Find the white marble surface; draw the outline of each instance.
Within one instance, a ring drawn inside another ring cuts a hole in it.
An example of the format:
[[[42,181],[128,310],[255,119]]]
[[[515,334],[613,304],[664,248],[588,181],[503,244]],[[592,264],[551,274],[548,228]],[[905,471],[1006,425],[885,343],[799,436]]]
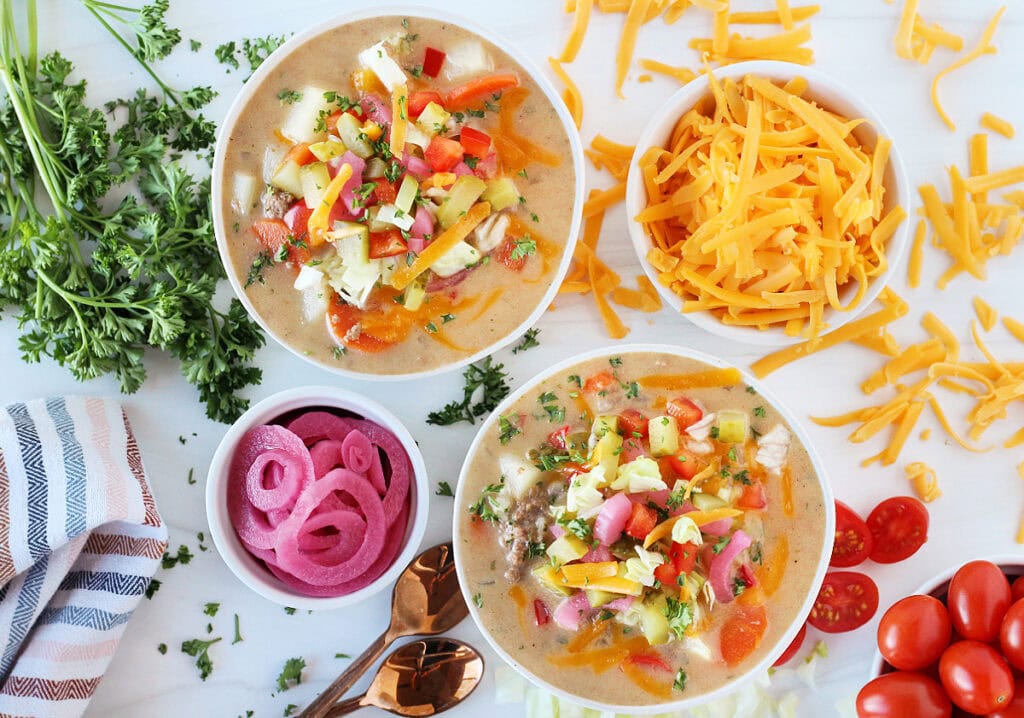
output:
[[[258,716],[280,716],[288,703],[304,704],[343,667],[335,652],[358,654],[387,623],[388,593],[363,605],[334,613],[289,615],[247,590],[232,576],[214,551],[197,552],[196,533],[206,531],[202,483],[186,483],[190,468],[201,478],[224,427],[207,421],[194,394],[169,361],[154,355],[149,362],[150,378],[140,393],[123,399],[138,437],[173,544],[187,543],[198,556],[191,565],[160,574],[163,585],[153,601],[143,601],[87,715],[110,718],[180,715],[232,717],[251,709]],[[928,68],[896,59],[891,45],[899,9],[880,0],[819,0],[824,11],[812,21],[817,65],[863,94],[882,113],[903,153],[912,183],[941,182],[945,165],[966,163],[966,143],[984,109],[1024,125],[1024,97],[1019,90],[1024,64],[1024,4],[1013,2],[995,40],[1001,52],[955,74],[943,84],[943,97],[960,127],[955,135],[945,129],[928,103],[928,84],[949,56],[940,49]],[[1022,452],[1002,450],[973,456],[945,441],[933,418],[926,415],[921,424],[937,431],[927,444],[912,437],[902,459],[928,461],[938,467],[945,495],[931,507],[931,540],[912,560],[893,566],[865,566],[879,584],[884,607],[948,565],[988,553],[1021,551],[1013,539],[1024,502],[1024,485],[1014,472]],[[225,74],[212,57],[215,45],[230,39],[299,30],[314,19],[365,5],[359,1],[173,0],[172,19],[185,36],[205,43],[198,54],[183,47],[160,69],[174,84],[211,83],[222,93],[210,113],[219,120],[246,73]],[[458,394],[462,379],[456,372],[422,385],[347,381],[318,370],[273,345],[258,355],[265,381],[249,393],[254,400],[299,383],[337,384],[370,394],[400,415],[421,445],[433,481],[454,480],[473,429],[427,427],[424,415]],[[585,143],[597,132],[631,143],[646,117],[675,86],[665,79],[638,86],[633,69],[625,103],[612,98],[613,50],[623,18],[595,13],[583,52],[570,70],[586,97]],[[987,284],[961,277],[943,294],[931,288],[947,259],[928,249],[922,289],[910,292],[900,271],[894,286],[912,302],[912,313],[897,325],[898,336],[909,343],[924,336],[916,321],[926,308],[935,311],[968,343],[971,296],[981,294],[998,309],[1024,316],[1019,287],[1024,277],[1024,253],[991,262]],[[40,0],[42,49],[58,46],[90,81],[90,97],[97,105],[146,81],[118,47],[96,27],[78,4],[64,0]],[[856,386],[880,361],[868,351],[845,345],[772,374],[767,383],[800,415],[836,413],[862,405]],[[546,69],[545,58],[558,53],[570,25],[559,0],[521,0],[513,4],[470,0],[435,0],[435,4],[498,30]],[[828,466],[837,495],[864,513],[883,497],[908,491],[900,465],[863,470],[858,461],[878,450],[880,441],[857,447],[846,442],[844,431],[807,425]],[[540,369],[575,352],[608,344],[590,298],[569,298],[540,321],[542,346],[520,355],[500,352],[518,385]],[[53,364],[26,365],[18,357],[15,322],[0,321],[0,403],[59,393],[115,394],[116,384],[105,379],[81,386]],[[833,716],[837,700],[852,697],[864,679],[873,649],[874,623],[854,633],[828,639],[831,657],[821,665],[818,692],[806,694],[801,715]],[[667,311],[652,316],[623,312],[632,340],[672,342],[699,348],[744,365],[759,356],[755,347],[727,344]],[[657,21],[644,27],[636,56],[694,65],[686,40],[710,32],[708,13],[692,10],[672,29]],[[925,0],[921,12],[973,42],[999,3],[995,0]],[[221,602],[214,633],[227,639],[213,648],[214,674],[202,684],[190,659],[177,650],[182,640],[205,635],[204,602]],[[619,208],[607,217],[600,252],[628,278],[640,272]],[[491,708],[493,689],[490,671],[486,683],[454,716],[475,716],[486,710],[495,718],[522,715],[522,705]],[[451,499],[434,497],[425,546],[450,537]],[[302,685],[276,696],[275,679],[286,658],[302,655],[308,664]],[[1024,162],[1021,144],[993,136],[990,147],[994,169]],[[999,356],[1023,358],[1024,348],[998,328],[989,342]],[[499,661],[468,621],[452,633],[483,649],[492,667]],[[1021,424],[1020,407],[990,437],[999,442]],[[239,613],[245,642],[230,646],[233,613]],[[771,7],[767,0],[736,1],[736,7]],[[604,186],[609,180],[587,168],[591,186]],[[165,656],[156,651],[162,641],[171,648]],[[959,421],[965,405],[950,413]]]

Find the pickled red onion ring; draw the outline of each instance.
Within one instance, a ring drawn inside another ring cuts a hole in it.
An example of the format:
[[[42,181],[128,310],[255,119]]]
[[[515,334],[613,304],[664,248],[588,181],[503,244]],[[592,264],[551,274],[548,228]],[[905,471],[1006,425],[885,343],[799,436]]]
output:
[[[350,558],[359,546],[361,535],[365,532],[366,522],[357,512],[350,510],[338,510],[313,515],[303,526],[298,536],[298,549],[320,563],[336,563]],[[318,534],[314,532],[333,527],[337,532],[329,534]]]
[[[344,467],[344,463],[342,451],[342,442],[334,439],[325,439],[315,442],[309,449],[314,468],[314,477],[320,478],[333,468]]]
[[[287,428],[305,442],[306,446],[310,447],[318,441],[329,439],[342,441],[355,426],[357,420],[340,417],[327,411],[309,411],[299,416],[288,423]]]
[[[301,456],[280,450],[270,450],[258,455],[251,465],[246,475],[245,491],[247,497],[254,507],[266,512],[278,509],[285,509],[293,506],[299,493],[311,480],[307,465],[309,462],[303,463]]]

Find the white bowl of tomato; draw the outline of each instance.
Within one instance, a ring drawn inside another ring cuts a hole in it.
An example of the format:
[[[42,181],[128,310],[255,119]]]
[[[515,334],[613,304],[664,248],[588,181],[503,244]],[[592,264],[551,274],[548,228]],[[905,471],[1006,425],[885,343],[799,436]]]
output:
[[[913,716],[924,718],[946,718],[952,715],[980,715],[1007,718],[1024,715],[1024,639],[1024,561],[1013,555],[994,555],[953,567],[924,583],[915,593],[896,602],[884,613],[878,628],[878,647],[871,671],[872,678],[856,698],[859,718],[891,718]]]

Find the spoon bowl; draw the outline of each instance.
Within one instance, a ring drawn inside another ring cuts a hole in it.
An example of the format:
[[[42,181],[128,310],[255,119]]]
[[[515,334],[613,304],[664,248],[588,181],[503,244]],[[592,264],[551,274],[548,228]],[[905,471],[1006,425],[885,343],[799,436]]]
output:
[[[434,637],[414,641],[395,650],[382,664],[365,695],[347,700],[332,707],[327,714],[328,718],[342,716],[364,707],[374,706],[400,716],[432,716],[449,709],[460,703],[475,690],[483,675],[484,663],[482,656],[469,645],[448,637]]]

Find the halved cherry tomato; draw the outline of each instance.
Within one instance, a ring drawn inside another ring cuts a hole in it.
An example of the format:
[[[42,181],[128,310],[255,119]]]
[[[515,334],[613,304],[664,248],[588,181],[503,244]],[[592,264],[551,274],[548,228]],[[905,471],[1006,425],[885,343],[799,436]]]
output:
[[[596,393],[601,391],[605,391],[614,385],[617,381],[612,373],[608,371],[602,371],[587,378],[583,387],[583,391],[587,393]]]
[[[1024,678],[1016,678],[1014,684],[1014,698],[1010,703],[996,711],[989,714],[986,718],[1024,718]]]
[[[972,714],[985,715],[1009,705],[1014,696],[1014,680],[1010,668],[996,650],[985,643],[972,640],[964,640],[953,643],[943,652],[939,665],[940,680],[950,699],[959,707]]]
[[[394,184],[389,181],[384,177],[371,179],[376,185],[373,191],[373,196],[377,204],[389,204],[394,203],[397,197],[397,190]]]
[[[428,46],[425,51],[422,69],[423,74],[432,78],[436,78],[439,74],[447,54],[433,47]]]
[[[878,627],[877,638],[879,651],[888,663],[898,670],[912,671],[925,669],[935,663],[949,644],[952,636],[952,627],[946,607],[933,596],[911,595],[896,602],[884,613]]]
[[[759,482],[755,482],[743,487],[743,491],[737,503],[738,508],[755,510],[764,509],[767,505],[767,493],[764,485]]]
[[[773,667],[778,667],[790,661],[797,653],[805,640],[807,627],[806,623],[801,626],[799,631],[791,643],[777,660],[773,663]]]
[[[672,668],[667,662],[655,653],[643,652],[645,653],[637,653],[630,655],[627,660],[631,663],[642,666],[654,668],[668,672],[672,672]]]
[[[282,247],[287,246],[288,260],[297,265],[307,262],[311,255],[308,245],[304,246],[305,242],[293,241],[295,236],[282,219],[258,219],[253,225],[253,230],[256,234],[261,244],[272,256],[276,257]]]
[[[701,467],[699,457],[694,453],[684,449],[680,450],[666,457],[673,471],[680,477],[686,480],[690,480],[697,474]]]
[[[547,438],[548,443],[555,448],[564,451],[567,447],[567,436],[569,429],[569,425],[565,425],[560,428],[550,433]]]
[[[374,259],[384,258],[403,254],[408,251],[408,247],[401,233],[398,229],[389,229],[382,232],[371,232],[369,235],[369,258]]]
[[[519,256],[517,257],[513,256],[518,245],[516,237],[507,236],[494,252],[496,261],[497,261],[511,271],[518,272],[523,270],[528,259],[528,255]]]
[[[308,143],[296,143],[290,148],[284,159],[285,162],[289,161],[293,161],[302,166],[316,161],[316,157],[309,148]]]
[[[905,559],[912,555],[926,542],[929,522],[929,515],[922,502],[912,497],[901,496],[884,500],[874,508],[867,518],[867,525],[872,535],[871,559],[879,563],[894,563]]]
[[[828,633],[838,633],[856,629],[868,622],[877,610],[879,597],[877,586],[870,577],[862,573],[846,571],[835,571],[827,574],[808,619],[809,625]]]
[[[683,575],[688,574],[692,571],[696,563],[698,556],[698,549],[697,545],[691,542],[683,543],[673,542],[669,551],[669,558],[676,572]]]
[[[463,158],[463,149],[461,144],[454,140],[436,135],[432,140],[424,152],[424,157],[434,172],[447,172],[456,166]]]
[[[1011,589],[1012,601],[1015,602],[1024,597],[1024,574],[1014,579],[1011,585]]]
[[[634,503],[632,507],[632,512],[628,520],[624,529],[626,533],[634,538],[641,539],[645,538],[657,524],[657,514],[654,509],[638,503]]]
[[[947,605],[953,628],[964,638],[985,642],[993,641],[998,635],[1001,623],[1011,603],[1011,591],[1006,577],[996,565],[987,561],[972,561],[960,568],[953,577],[948,588]]]
[[[639,410],[633,409],[625,409],[619,416],[619,429],[624,436],[637,438],[646,438],[648,435],[648,419]]]
[[[369,353],[377,353],[388,349],[391,344],[361,332],[351,332],[360,321],[363,312],[358,308],[344,302],[335,295],[328,308],[328,326],[334,337],[338,342],[346,347]]]
[[[464,125],[460,132],[459,140],[466,154],[479,158],[485,158],[490,150],[491,142],[491,137],[485,133]]]
[[[767,612],[764,605],[750,607],[739,607],[724,624],[720,633],[720,648],[723,659],[728,666],[736,666],[753,653],[759,644],[766,630],[768,621]]]
[[[857,716],[861,718],[950,718],[952,707],[950,701],[938,682],[927,676],[920,673],[904,671],[897,671],[882,675],[866,684],[858,694],[856,702]]]
[[[536,626],[545,626],[550,620],[550,613],[545,603],[540,599],[535,599],[533,604]]]
[[[1002,620],[999,633],[999,643],[1003,655],[1012,666],[1019,670],[1024,670],[1024,599],[1013,603]]]
[[[438,105],[443,105],[443,97],[437,91],[416,91],[409,94],[408,107],[409,116],[413,119],[418,118],[422,113],[425,107],[432,102]]]
[[[858,565],[867,559],[871,553],[873,545],[872,534],[864,520],[848,506],[840,501],[835,501],[836,521],[835,534],[830,565],[835,567],[846,568]]]
[[[703,418],[703,412],[694,402],[685,397],[678,397],[668,401],[666,407],[666,412],[668,415],[676,418],[680,430],[684,430],[699,421]]]
[[[654,571],[654,576],[663,586],[668,587],[676,586],[678,574],[671,563],[664,563],[657,566]]]

